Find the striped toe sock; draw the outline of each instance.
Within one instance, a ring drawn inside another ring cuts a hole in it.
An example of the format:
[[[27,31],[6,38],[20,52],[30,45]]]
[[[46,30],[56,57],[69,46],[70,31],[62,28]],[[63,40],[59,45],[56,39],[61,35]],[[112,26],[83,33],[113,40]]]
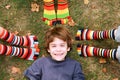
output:
[[[0,27],[0,39],[2,39],[7,42],[13,45],[19,46],[23,46],[30,47],[34,48],[38,46],[38,42],[37,37],[33,35],[29,36],[17,36],[14,34],[9,32],[5,29],[2,27]]]
[[[116,28],[115,36],[115,40],[118,42],[120,42],[120,26],[118,26],[117,30]]]
[[[50,26],[54,25],[54,24],[56,21],[56,15],[54,5],[54,0],[44,0],[44,7],[43,20],[46,24]]]
[[[117,54],[118,56],[118,52],[117,49],[106,49],[94,47],[86,45],[82,45],[78,44],[77,47],[77,51],[80,57],[81,56],[85,57],[98,56],[107,58],[118,59],[117,57],[118,57]],[[119,56],[120,58],[120,55]]]
[[[37,37],[33,35],[30,36],[26,36],[28,37],[28,41],[29,43],[28,47],[33,48],[38,48],[38,43],[39,45]]]
[[[117,60],[118,58],[119,64],[120,62],[120,46],[118,46],[116,56]]]
[[[5,55],[14,56],[27,60],[36,60],[39,55],[39,51],[41,51],[39,49],[31,48],[20,48],[12,46],[8,46],[1,44],[0,45],[0,55]]]
[[[90,40],[95,39],[93,40],[100,39],[106,39],[110,38],[115,40],[115,33],[116,29],[109,30],[99,31],[95,31],[87,29],[79,29],[77,32],[75,39],[78,40]]]
[[[69,14],[68,5],[68,4],[67,0],[58,0],[58,4],[57,13],[57,21],[61,22],[59,23],[62,24],[66,24],[70,19],[71,21],[71,18]]]

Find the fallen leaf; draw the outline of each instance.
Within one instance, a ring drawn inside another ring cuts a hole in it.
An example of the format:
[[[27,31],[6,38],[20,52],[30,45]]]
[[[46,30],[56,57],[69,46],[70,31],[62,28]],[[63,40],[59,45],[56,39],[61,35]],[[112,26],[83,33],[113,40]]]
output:
[[[9,80],[16,80],[14,78],[10,78]]]
[[[103,67],[102,72],[106,73],[108,71],[106,70],[108,69],[104,68]]]
[[[14,34],[16,35],[20,32],[17,31],[15,31]]]
[[[84,4],[88,4],[89,2],[89,0],[84,0]]]
[[[72,19],[68,21],[68,25],[73,26],[75,26],[76,23],[72,20],[74,19]]]
[[[96,9],[96,5],[92,5],[91,7],[92,9]]]
[[[102,58],[101,58],[98,60],[100,61],[98,62],[103,64],[107,62],[106,59]]]
[[[114,80],[120,80],[117,78],[113,78],[115,79],[111,79]]]
[[[31,5],[31,11],[34,12],[38,12],[39,10],[39,5],[36,3],[32,2]]]
[[[110,62],[113,64],[115,64],[115,61],[113,60]]]
[[[30,36],[31,34],[31,32],[28,32],[27,35]]]
[[[6,5],[5,8],[8,9],[12,6],[9,5]]]
[[[19,68],[12,66],[11,71],[12,74],[19,73],[21,73],[20,68]]]
[[[45,57],[44,53],[42,56],[43,57]]]

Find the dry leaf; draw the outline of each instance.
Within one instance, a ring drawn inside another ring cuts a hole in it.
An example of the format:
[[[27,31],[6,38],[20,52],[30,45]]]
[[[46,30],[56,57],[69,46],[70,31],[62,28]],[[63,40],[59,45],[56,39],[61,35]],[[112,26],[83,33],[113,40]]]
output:
[[[16,35],[20,32],[17,31],[15,31],[14,34]]]
[[[30,30],[29,31],[28,30],[26,34],[29,36],[32,34]]]
[[[9,5],[6,5],[5,8],[8,9],[12,6]]]
[[[21,73],[20,68],[19,68],[12,66],[11,71],[12,74],[19,73]]]
[[[103,64],[107,62],[106,59],[102,58],[100,58],[99,61],[99,63],[103,63]]]
[[[42,56],[43,57],[45,57],[44,53]]]
[[[9,80],[16,80],[14,78],[10,78]]]
[[[84,4],[88,4],[89,2],[89,0],[84,0]]]
[[[31,34],[31,32],[28,32],[27,35],[30,36]]]
[[[34,12],[38,12],[39,10],[39,5],[37,3],[33,3],[32,1],[31,6],[31,11]]]
[[[115,61],[113,60],[110,62],[113,64],[115,64]]]
[[[103,67],[102,72],[106,73],[108,71],[106,70],[108,69],[104,68]]]
[[[97,7],[94,5],[92,5],[91,8],[94,9]]]
[[[114,78],[113,80],[120,80],[118,78]]]
[[[71,26],[75,26],[76,23],[72,20],[74,19],[72,19],[67,23]]]

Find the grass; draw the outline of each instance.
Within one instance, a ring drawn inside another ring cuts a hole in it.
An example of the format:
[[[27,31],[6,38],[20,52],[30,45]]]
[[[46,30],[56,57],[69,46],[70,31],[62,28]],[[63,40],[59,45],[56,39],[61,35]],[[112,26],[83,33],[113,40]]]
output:
[[[43,40],[44,34],[46,29],[51,28],[45,24],[44,23],[41,18],[43,17],[43,1],[41,0],[1,0],[0,3],[0,26],[1,26],[7,29],[11,32],[18,31],[20,36],[26,35],[29,31],[30,32],[33,34],[38,36],[39,42],[39,46],[41,50],[39,58],[43,54],[45,54],[45,52],[42,45],[44,41]],[[71,27],[67,25],[58,25],[56,26],[61,26],[69,28],[73,36],[73,40],[75,36],[77,30],[81,28],[86,28],[94,30],[106,30],[116,28],[120,25],[120,0],[89,0],[89,4],[87,5],[84,4],[83,0],[68,0],[69,2],[69,6],[70,14],[75,22],[77,23],[77,25],[73,27]],[[82,64],[84,75],[85,73],[86,80],[112,80],[116,78],[120,79],[120,75],[119,77],[120,71],[120,65],[118,61],[116,60],[108,59],[107,57],[107,63],[103,64],[100,64],[99,61],[100,57],[89,57],[87,58],[79,57],[77,53],[76,47],[77,43],[85,44],[89,45],[93,45],[97,47],[108,48],[118,48],[116,47],[120,44],[118,43],[117,43],[113,40],[110,39],[106,40],[101,40],[79,41],[75,41],[72,52],[68,55],[71,57],[75,59],[81,63]],[[25,80],[24,76],[23,75],[23,71],[34,62],[30,61],[28,61],[20,59],[20,58],[1,55],[0,56],[0,80],[10,80],[10,78],[14,78],[16,80]],[[37,2],[40,6],[40,11],[38,12],[31,12],[31,8],[30,5],[33,1]],[[21,72],[20,74],[11,74],[11,66],[14,66],[20,68]],[[7,5],[11,5],[10,9],[6,9],[5,6]],[[0,41],[3,44],[10,45],[5,42],[1,40]],[[103,72],[102,69],[105,68],[107,69],[106,72]]]

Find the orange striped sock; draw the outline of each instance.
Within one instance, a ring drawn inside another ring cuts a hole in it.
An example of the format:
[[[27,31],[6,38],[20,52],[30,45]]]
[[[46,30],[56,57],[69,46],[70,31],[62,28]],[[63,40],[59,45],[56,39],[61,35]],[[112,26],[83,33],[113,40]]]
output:
[[[1,44],[0,45],[0,55],[8,55],[6,56],[10,55],[8,56],[14,56],[27,60],[36,60],[37,59],[39,55],[40,49],[32,48],[21,48],[12,46],[8,46]]]
[[[54,24],[56,21],[56,15],[54,5],[54,0],[44,0],[44,9],[43,20],[46,24],[50,26],[54,25]]]
[[[25,36],[18,36],[10,32],[7,31],[9,30],[7,30],[2,27],[0,27],[0,39],[2,39],[7,42],[13,45],[20,46],[30,47],[35,48],[37,46],[38,46],[38,40],[36,36],[35,35]],[[37,47],[37,48],[38,48],[39,47]]]
[[[116,29],[106,30],[100,31],[96,31],[88,29],[80,29],[77,31],[76,38],[75,36],[76,40],[90,40],[94,39],[92,40],[103,39],[109,39],[110,38],[115,40],[115,33]]]
[[[118,56],[116,56],[118,53],[118,49],[120,48],[116,49],[106,49],[94,47],[91,46],[78,44],[77,47],[77,51],[79,55],[79,56],[88,57],[95,56],[100,57],[104,57],[108,58],[117,59]],[[120,55],[119,56],[120,58]]]
[[[65,24],[68,23],[69,20],[70,22],[71,18],[69,14],[68,5],[68,4],[67,0],[58,0],[58,4],[57,15],[57,20],[61,22],[61,24]]]

